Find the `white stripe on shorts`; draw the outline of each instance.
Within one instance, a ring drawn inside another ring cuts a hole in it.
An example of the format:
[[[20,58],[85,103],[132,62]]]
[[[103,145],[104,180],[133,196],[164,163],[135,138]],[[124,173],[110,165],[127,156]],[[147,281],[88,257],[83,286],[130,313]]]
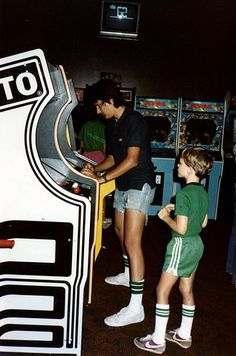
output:
[[[175,237],[175,243],[173,247],[171,260],[166,272],[173,273],[173,275],[177,276],[178,267],[180,259],[181,252],[182,246],[182,238]]]

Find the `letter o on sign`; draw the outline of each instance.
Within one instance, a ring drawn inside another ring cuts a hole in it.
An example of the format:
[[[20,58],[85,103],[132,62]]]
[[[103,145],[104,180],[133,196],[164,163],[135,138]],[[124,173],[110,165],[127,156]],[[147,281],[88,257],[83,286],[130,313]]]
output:
[[[16,85],[19,92],[23,95],[25,95],[25,96],[34,94],[37,90],[38,84],[37,86],[37,81],[35,77],[32,73],[26,72],[19,74],[17,78],[16,79]],[[24,80],[26,79],[29,84],[27,89],[25,86]]]

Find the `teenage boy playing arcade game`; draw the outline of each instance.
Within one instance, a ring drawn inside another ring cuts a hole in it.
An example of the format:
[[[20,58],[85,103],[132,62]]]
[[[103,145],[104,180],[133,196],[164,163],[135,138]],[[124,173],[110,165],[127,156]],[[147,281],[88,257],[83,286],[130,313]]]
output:
[[[107,156],[103,162],[95,167],[86,163],[82,173],[98,180],[101,184],[113,179],[115,179],[116,187],[113,206],[115,210],[115,218],[114,227],[122,248],[124,263],[124,272],[114,276],[105,278],[106,283],[115,285],[130,286],[131,290],[131,297],[128,305],[117,313],[113,315],[106,317],[104,321],[107,326],[118,327],[140,322],[144,321],[144,311],[142,303],[144,284],[144,274],[145,270],[143,253],[141,244],[143,231],[149,207],[153,200],[155,192],[155,183],[154,168],[151,159],[148,136],[148,128],[145,120],[140,113],[125,107],[125,101],[119,89],[112,80],[101,80],[91,86],[91,99],[97,108],[97,112],[103,115],[105,119],[109,119],[110,121],[107,127]],[[97,173],[107,171],[104,175],[98,177]]]
[[[190,347],[192,343],[191,332],[195,309],[195,304],[193,292],[193,283],[198,265],[203,253],[204,247],[199,234],[202,229],[207,225],[208,219],[208,195],[205,189],[200,183],[200,179],[206,176],[212,168],[213,162],[213,158],[205,149],[198,147],[190,147],[183,150],[180,156],[180,160],[178,166],[178,176],[185,179],[186,183],[185,187],[176,194],[176,203],[167,205],[159,211],[158,216],[162,220],[172,229],[172,238],[167,247],[164,264],[159,282],[156,289],[157,301],[155,309],[155,325],[154,332],[144,337],[135,337],[134,344],[140,349],[157,354],[161,354],[165,352],[166,345],[166,340],[177,344],[181,347],[186,349]],[[166,330],[169,314],[169,296],[172,288],[179,279],[179,288],[182,295],[182,318],[180,327],[174,330]],[[175,219],[170,216],[171,210],[175,210]]]

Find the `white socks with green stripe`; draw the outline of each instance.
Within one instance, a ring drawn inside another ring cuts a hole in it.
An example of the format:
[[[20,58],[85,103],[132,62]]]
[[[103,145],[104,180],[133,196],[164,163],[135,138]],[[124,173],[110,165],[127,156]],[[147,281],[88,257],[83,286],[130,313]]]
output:
[[[165,342],[165,336],[169,315],[169,304],[156,304],[155,311],[155,329],[153,335],[153,341],[157,344],[161,344]],[[192,325],[195,311],[195,307],[193,304],[193,306],[182,304],[182,319],[180,328],[178,330],[178,334],[181,338],[185,339],[189,339],[191,337],[191,333]]]
[[[192,306],[188,305],[182,304],[182,316],[181,325],[179,329],[178,330],[178,334],[181,338],[185,339],[189,339],[191,335],[191,332],[193,320],[195,312],[195,305]]]
[[[165,343],[165,337],[167,325],[169,317],[170,310],[169,308],[169,304],[156,304],[155,311],[155,327],[153,335],[153,341],[157,344],[161,344]]]
[[[133,311],[137,311],[138,313],[142,307],[142,302],[144,287],[144,280],[135,282],[131,281],[130,285],[131,291],[131,296],[129,304],[129,306]]]

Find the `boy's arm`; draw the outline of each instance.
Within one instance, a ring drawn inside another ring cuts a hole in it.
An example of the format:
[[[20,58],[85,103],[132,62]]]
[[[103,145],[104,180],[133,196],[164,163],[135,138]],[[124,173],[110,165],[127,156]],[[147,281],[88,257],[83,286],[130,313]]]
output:
[[[178,233],[182,235],[186,233],[188,224],[188,218],[187,216],[179,215],[174,219],[173,220],[170,216],[170,212],[175,209],[173,204],[168,204],[168,205],[160,210],[158,214],[159,218],[165,222],[171,229]]]

